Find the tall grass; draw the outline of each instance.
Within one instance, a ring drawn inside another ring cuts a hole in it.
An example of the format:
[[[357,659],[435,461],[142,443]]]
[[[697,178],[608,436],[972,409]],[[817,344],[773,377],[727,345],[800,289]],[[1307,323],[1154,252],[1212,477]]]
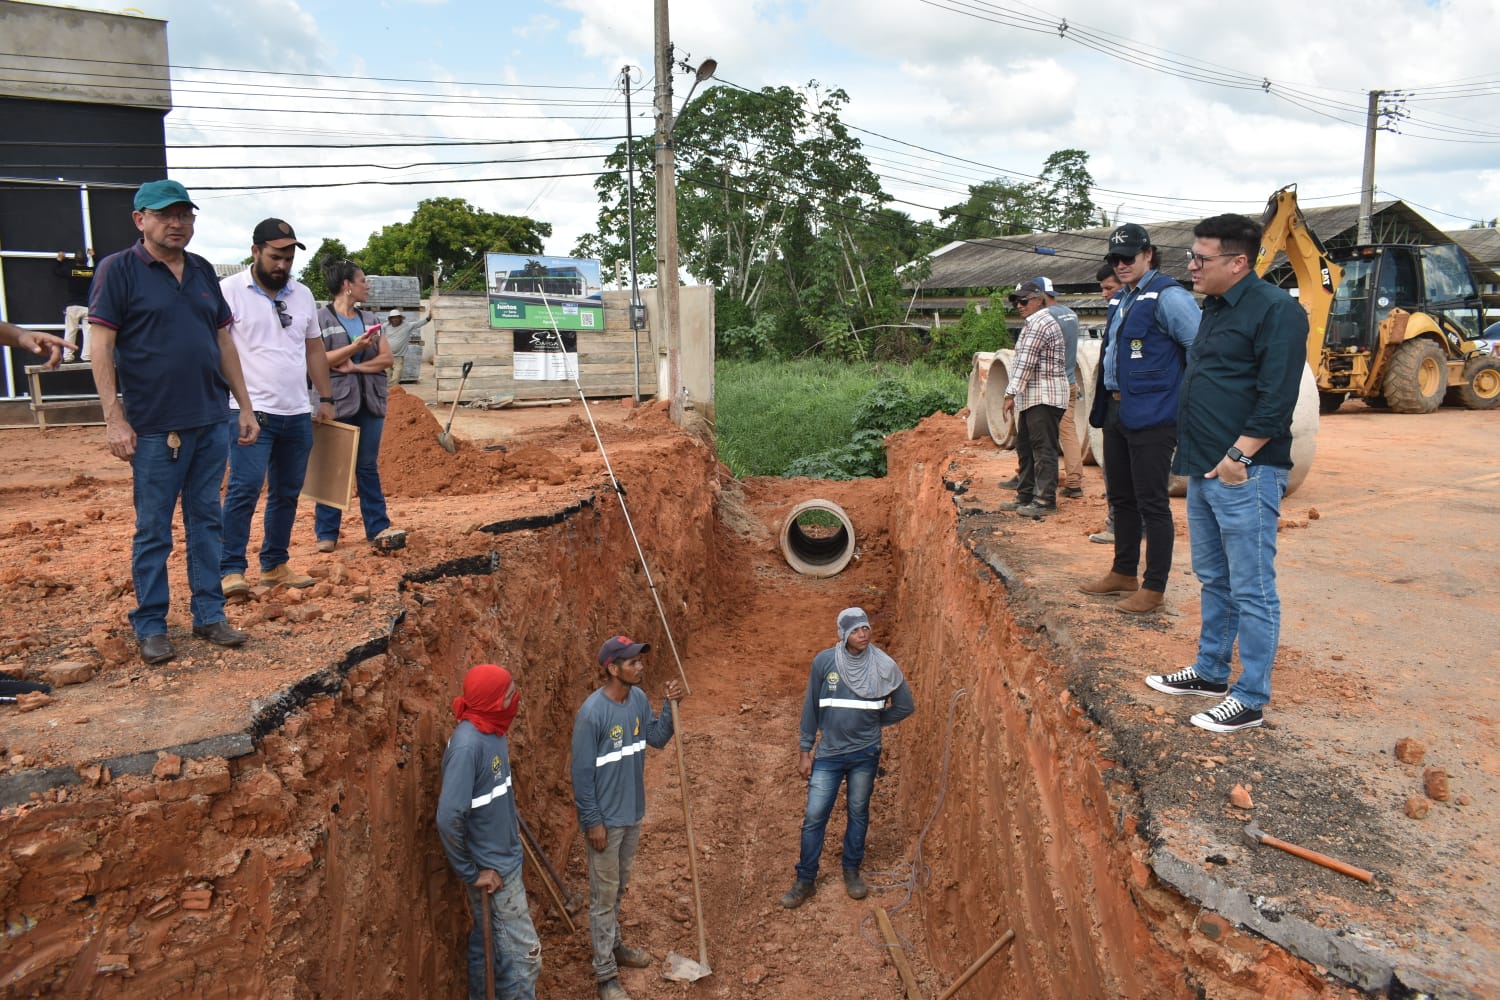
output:
[[[716,420],[719,457],[737,477],[782,474],[794,460],[846,445],[857,430],[853,418],[862,401],[883,377],[900,377],[914,394],[936,388],[964,399],[965,381],[951,372],[927,365],[898,365],[858,364],[826,359],[808,359],[789,362],[720,362],[716,368]]]

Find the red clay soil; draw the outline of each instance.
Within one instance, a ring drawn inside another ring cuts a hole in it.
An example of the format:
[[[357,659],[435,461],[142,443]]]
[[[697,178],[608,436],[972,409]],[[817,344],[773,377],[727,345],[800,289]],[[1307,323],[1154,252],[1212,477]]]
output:
[[[587,885],[566,776],[571,715],[597,681],[593,650],[616,630],[653,643],[645,686],[654,695],[675,671],[674,640],[693,693],[680,704],[711,977],[691,986],[664,981],[656,968],[622,974],[631,996],[850,1000],[902,995],[870,903],[890,907],[925,996],[934,997],[1009,927],[1018,936],[959,996],[1340,996],[1338,954],[1300,961],[1247,927],[1304,922],[1361,943],[1440,995],[1496,995],[1494,690],[1471,657],[1492,592],[1492,547],[1457,540],[1419,571],[1378,555],[1380,545],[1434,545],[1418,488],[1430,480],[1445,510],[1483,509],[1493,524],[1498,476],[1442,463],[1422,442],[1434,432],[1481,455],[1493,414],[1366,420],[1357,412],[1325,420],[1318,467],[1291,504],[1281,564],[1288,609],[1269,728],[1234,738],[1209,738],[1139,683],[1139,673],[1185,663],[1197,621],[1187,577],[1174,577],[1171,614],[1141,623],[1072,593],[1068,583],[1103,567],[1104,549],[1083,539],[1103,518],[1097,470],[1090,469],[1089,497],[1041,525],[995,511],[1014,458],[962,441],[962,420],[936,417],[892,441],[890,478],[853,484],[761,479],[734,485],[699,441],[669,425],[659,407],[593,407],[672,632],[667,634],[582,408],[459,414],[457,456],[436,445],[440,425],[420,399],[394,391],[381,474],[408,548],[386,556],[348,539],[332,554],[317,554],[306,513],[293,533],[292,562],[320,579],[309,592],[271,591],[229,611],[253,641],[224,651],[189,638],[179,532],[170,627],[182,658],[157,668],[140,664],[129,633],[129,470],[103,452],[99,429],[0,432],[0,461],[17,472],[0,489],[6,604],[0,611],[3,666],[32,677],[71,661],[88,677],[30,713],[1,708],[0,790],[13,797],[0,816],[0,905],[8,921],[0,982],[14,996],[461,997],[466,916],[431,823],[452,696],[467,665],[493,659],[517,671],[524,698],[512,741],[519,806],[575,892]],[[832,643],[835,613],[853,604],[871,611],[877,639],[907,667],[920,709],[888,736],[865,869],[880,891],[863,904],[845,898],[837,872],[842,809],[832,819],[817,896],[793,913],[775,903],[792,879],[805,785],[795,776],[797,716],[812,654]],[[625,940],[654,952],[699,956],[675,745],[649,755],[647,829],[625,911]],[[797,577],[779,556],[774,534],[786,509],[815,495],[840,503],[858,528],[858,558],[831,580]],[[525,880],[544,944],[543,997],[590,997],[587,927],[568,933],[530,866]],[[1378,870],[1373,890],[1236,839],[1252,814],[1270,831]],[[1423,769],[1391,757],[1397,736],[1418,737],[1454,788],[1422,821],[1400,814]],[[1470,699],[1426,680],[1436,672],[1474,682]],[[1397,611],[1445,607],[1456,629]],[[1254,811],[1227,804],[1232,784],[1250,789]]]

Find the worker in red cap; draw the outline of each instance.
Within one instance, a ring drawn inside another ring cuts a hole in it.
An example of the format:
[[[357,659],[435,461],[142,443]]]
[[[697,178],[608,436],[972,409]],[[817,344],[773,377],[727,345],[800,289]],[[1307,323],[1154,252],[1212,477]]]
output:
[[[492,935],[495,995],[505,1000],[534,1000],[541,963],[541,946],[529,912],[522,877],[523,857],[506,735],[519,708],[519,692],[509,670],[491,663],[471,667],[464,679],[463,692],[451,704],[457,723],[442,759],[443,782],[436,817],[440,837],[452,868],[465,883],[472,919],[467,956],[470,1000],[483,1000],[486,982],[484,932]],[[489,927],[485,929],[483,894],[489,895]]]
[[[571,775],[580,826],[586,835],[590,892],[590,922],[593,969],[599,1000],[630,1000],[618,978],[618,967],[648,968],[654,959],[648,951],[623,944],[620,929],[620,902],[627,889],[645,810],[644,768],[646,746],[661,749],[669,743],[675,731],[669,702],[681,698],[681,686],[675,678],[664,685],[665,698],[659,715],[652,715],[650,700],[640,688],[644,673],[643,654],[650,652],[651,646],[617,634],[604,642],[597,657],[605,682],[584,701],[576,716],[573,733]]]

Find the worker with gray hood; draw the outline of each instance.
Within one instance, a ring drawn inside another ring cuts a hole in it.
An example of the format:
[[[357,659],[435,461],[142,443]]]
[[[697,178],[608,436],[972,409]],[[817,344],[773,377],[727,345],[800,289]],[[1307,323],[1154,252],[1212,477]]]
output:
[[[869,890],[860,873],[869,821],[869,805],[880,760],[883,728],[903,720],[914,712],[913,696],[898,664],[874,643],[868,615],[858,607],[845,609],[837,617],[838,643],[813,658],[800,724],[799,774],[810,782],[794,885],[780,900],[782,907],[797,908],[814,894],[827,823],[842,784],[847,781],[847,823],[841,859],[846,890],[851,899],[863,899]]]

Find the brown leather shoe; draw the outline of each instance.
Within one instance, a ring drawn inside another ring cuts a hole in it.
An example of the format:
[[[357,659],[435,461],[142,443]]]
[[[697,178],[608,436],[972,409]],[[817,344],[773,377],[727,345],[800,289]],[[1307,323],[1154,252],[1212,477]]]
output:
[[[1140,589],[1137,577],[1123,575],[1111,571],[1097,581],[1080,585],[1079,590],[1084,593],[1096,596],[1114,596],[1136,592]]]
[[[649,968],[653,962],[653,956],[645,950],[621,944],[622,945],[613,950],[613,956],[618,966],[632,968]]]
[[[1142,588],[1137,590],[1119,602],[1114,606],[1118,612],[1129,614],[1147,614],[1157,612],[1164,606],[1164,592]]]

